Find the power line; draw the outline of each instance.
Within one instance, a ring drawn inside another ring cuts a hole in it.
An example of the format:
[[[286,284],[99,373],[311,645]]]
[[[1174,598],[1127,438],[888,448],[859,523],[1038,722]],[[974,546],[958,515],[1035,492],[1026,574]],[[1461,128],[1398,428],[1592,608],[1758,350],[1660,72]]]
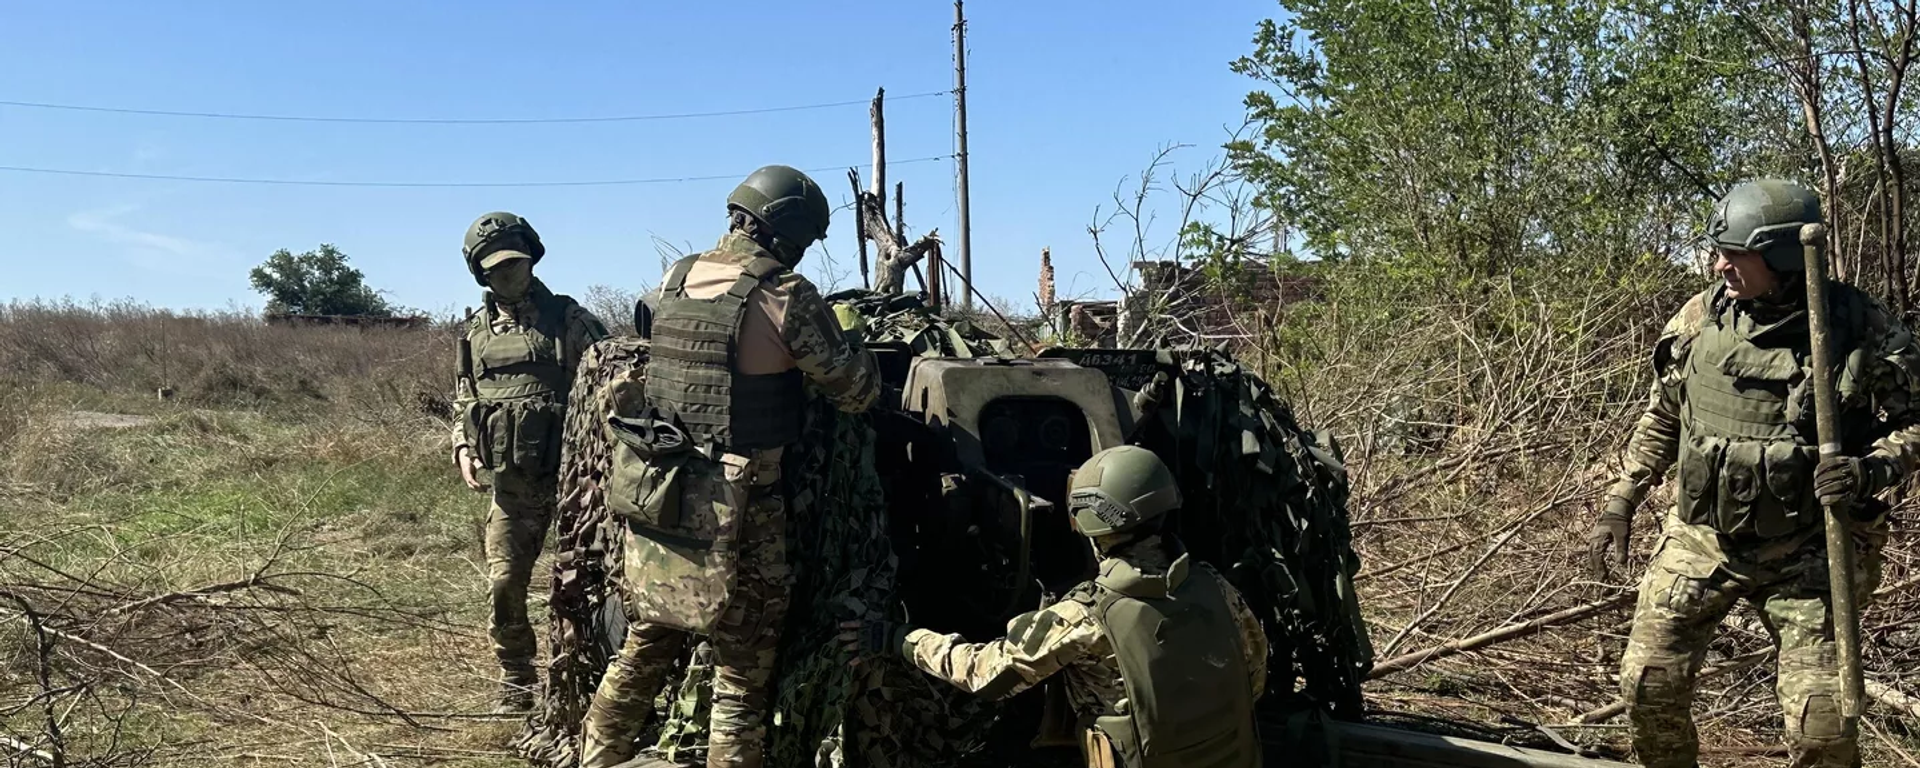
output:
[[[181,175],[129,173],[9,166],[0,166],[0,172],[108,178],[218,183],[295,186],[406,188],[474,188],[615,186],[661,184],[734,179],[744,178],[745,173],[675,177],[557,181],[488,182],[421,182],[343,181],[190,176]],[[895,164],[932,162],[950,159],[952,155],[938,155],[889,162]],[[805,170],[809,174],[826,173],[841,170],[856,163]]]
[[[538,118],[393,118],[303,115],[283,115],[163,110],[1,100],[0,107],[210,119],[328,123],[482,125],[597,123],[634,122],[733,116],[810,110],[869,104],[867,99],[846,101],[704,112]],[[926,98],[949,95],[950,91],[941,90],[898,96],[897,100]]]

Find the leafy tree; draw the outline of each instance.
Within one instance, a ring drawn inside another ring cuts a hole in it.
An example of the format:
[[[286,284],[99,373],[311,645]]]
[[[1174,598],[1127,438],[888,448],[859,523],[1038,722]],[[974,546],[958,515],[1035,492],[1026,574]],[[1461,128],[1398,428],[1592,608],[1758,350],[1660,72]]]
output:
[[[1708,199],[1701,189],[1732,171],[1727,153],[1754,140],[1744,110],[1727,109],[1735,64],[1718,65],[1736,20],[1710,3],[1664,5],[1656,0],[1443,0],[1411,4],[1395,0],[1281,0],[1288,17],[1260,24],[1251,54],[1233,62],[1234,70],[1263,82],[1245,101],[1259,136],[1228,145],[1239,169],[1262,190],[1260,201],[1303,238],[1306,252],[1322,259],[1389,258],[1437,279],[1475,280],[1537,265],[1577,263],[1616,268],[1647,255],[1683,256]]]
[[[268,297],[267,312],[284,313],[387,317],[393,315],[393,308],[379,292],[366,285],[361,271],[348,265],[348,256],[331,244],[322,244],[318,250],[294,254],[286,249],[277,250],[261,265],[251,270],[250,280],[254,289]]]

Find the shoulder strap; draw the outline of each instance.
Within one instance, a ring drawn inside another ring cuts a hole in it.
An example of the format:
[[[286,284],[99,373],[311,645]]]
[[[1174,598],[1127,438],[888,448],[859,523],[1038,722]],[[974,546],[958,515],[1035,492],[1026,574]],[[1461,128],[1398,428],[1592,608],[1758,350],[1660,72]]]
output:
[[[729,289],[726,295],[743,302],[753,289],[768,277],[786,270],[786,266],[775,259],[764,257],[754,259],[746,265],[741,275]]]
[[[684,283],[691,268],[701,255],[697,254],[680,259],[670,268],[662,282],[661,290],[662,296],[671,296],[677,298],[683,295],[684,289]]]

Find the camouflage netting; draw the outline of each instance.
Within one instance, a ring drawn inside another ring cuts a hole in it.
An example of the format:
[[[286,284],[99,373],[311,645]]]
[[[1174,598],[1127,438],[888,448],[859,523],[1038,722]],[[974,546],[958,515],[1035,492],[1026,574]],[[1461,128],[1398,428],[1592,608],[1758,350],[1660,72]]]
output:
[[[1359,567],[1348,541],[1345,482],[1331,440],[1305,431],[1263,382],[1217,351],[1127,353],[1146,362],[1123,371],[1090,357],[1081,363],[1106,368],[1117,384],[1141,391],[1147,410],[1132,440],[1161,454],[1180,477],[1187,502],[1178,525],[1196,557],[1221,565],[1262,618],[1272,645],[1269,708],[1358,716],[1359,684],[1372,655],[1352,592],[1351,577]],[[874,470],[872,416],[845,416],[816,400],[801,445],[789,452],[790,542],[797,580],[779,654],[769,764],[778,768],[841,766],[951,766],[980,759],[1001,707],[977,701],[892,659],[873,659],[853,668],[835,642],[838,622],[855,616],[876,619],[895,607],[897,562],[887,533],[882,485]],[[531,717],[517,747],[534,764],[571,768],[577,764],[578,729],[599,678],[623,636],[625,622],[616,587],[620,522],[610,518],[595,489],[610,468],[610,446],[601,424],[610,409],[637,402],[648,346],[645,341],[621,337],[596,344],[581,365],[566,429],[556,561],[551,584],[549,646],[553,653],[543,707]],[[867,320],[870,341],[923,356],[1004,355],[1004,343],[964,323],[946,323],[916,297],[847,292],[830,298],[854,304]],[[682,764],[702,761],[713,662],[703,642],[689,651],[682,670],[662,695],[644,743],[652,757]]]
[[[916,356],[970,357],[1011,354],[1008,343],[980,329],[967,320],[950,321],[936,314],[926,306],[924,296],[917,294],[885,295],[856,289],[836,293],[825,298],[830,303],[846,303],[852,305],[867,321],[865,336],[869,343],[894,343],[906,345]]]
[[[1360,564],[1351,544],[1347,504],[1348,485],[1339,452],[1330,435],[1306,431],[1268,385],[1220,351],[1196,350],[1160,353],[1162,372],[1144,387],[1148,410],[1132,441],[1166,458],[1181,482],[1185,503],[1177,521],[1182,537],[1196,557],[1221,567],[1261,618],[1270,642],[1268,706],[1290,711],[1321,709],[1343,719],[1357,719],[1362,711],[1361,683],[1372,662],[1372,651],[1352,583]]]
[[[625,624],[610,574],[619,571],[621,539],[598,490],[611,468],[611,443],[603,437],[601,422],[618,400],[637,399],[636,388],[642,384],[649,345],[645,340],[622,337],[598,342],[583,355],[572,391],[575,405],[567,414],[559,481],[560,506],[556,521],[554,566],[550,581],[548,643],[551,654],[542,706],[532,715],[515,748],[536,765],[577,766],[579,729],[600,677],[609,664]]]

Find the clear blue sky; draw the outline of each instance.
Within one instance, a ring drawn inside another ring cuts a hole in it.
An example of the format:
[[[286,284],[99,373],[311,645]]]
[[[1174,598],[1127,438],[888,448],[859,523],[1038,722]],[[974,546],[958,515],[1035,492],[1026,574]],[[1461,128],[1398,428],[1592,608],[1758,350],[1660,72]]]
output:
[[[883,85],[894,96],[951,88],[951,4],[933,0],[836,2],[428,3],[61,2],[10,3],[0,40],[0,100],[179,111],[398,118],[529,118],[702,112],[863,100]],[[477,292],[457,253],[464,227],[482,211],[505,208],[529,217],[550,247],[537,272],[557,290],[579,294],[594,282],[635,288],[659,280],[654,238],[703,249],[724,230],[723,200],[733,180],[567,188],[391,188],[268,186],[0,172],[0,230],[8,234],[0,298],[125,297],[177,308],[258,307],[246,271],[278,247],[300,251],[331,241],[398,303],[441,313],[475,301]],[[1281,10],[1272,0],[1199,0],[1187,3],[977,0],[968,4],[972,228],[976,283],[989,294],[1030,302],[1041,246],[1052,247],[1064,295],[1108,288],[1084,229],[1124,176],[1135,175],[1162,143],[1190,143],[1181,164],[1200,165],[1242,119],[1241,98],[1254,84],[1229,72],[1228,61],[1248,51],[1256,22]],[[219,120],[0,107],[0,165],[124,173],[333,181],[476,182],[740,176],[767,162],[836,170],[869,162],[864,105],[716,118],[563,125],[390,125]],[[903,159],[951,154],[952,100],[944,96],[889,103],[889,157]],[[943,160],[892,167],[889,178],[906,182],[907,221],[915,233],[937,225],[955,250],[953,163]],[[851,216],[836,216],[827,247],[856,282]],[[814,174],[838,204],[849,198],[843,169]],[[801,268],[824,282],[818,245]]]

